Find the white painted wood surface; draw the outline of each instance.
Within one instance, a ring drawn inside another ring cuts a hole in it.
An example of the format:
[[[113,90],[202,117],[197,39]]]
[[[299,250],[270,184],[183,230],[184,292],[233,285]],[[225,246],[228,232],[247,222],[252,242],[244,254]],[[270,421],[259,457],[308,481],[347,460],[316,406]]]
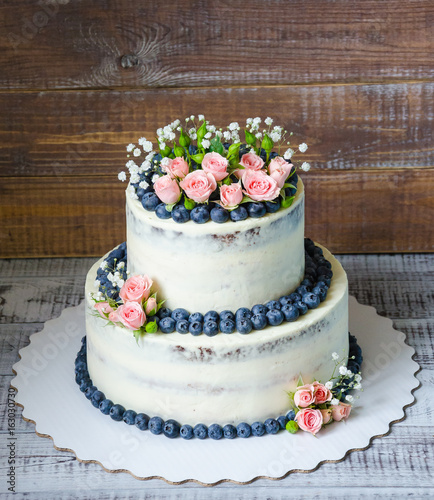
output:
[[[160,480],[138,481],[126,473],[112,474],[103,471],[98,464],[83,464],[77,461],[72,453],[55,450],[50,439],[44,439],[34,434],[34,425],[21,419],[21,410],[17,407],[15,416],[16,460],[16,494],[7,491],[8,447],[7,393],[12,375],[11,367],[18,359],[18,350],[27,344],[30,333],[41,330],[45,321],[59,315],[65,307],[78,304],[82,300],[85,275],[94,259],[52,259],[0,260],[0,415],[1,459],[0,498],[58,499],[167,498],[192,499],[237,498],[241,499],[260,498],[284,499],[333,498],[434,498],[434,481],[432,473],[434,456],[434,255],[344,255],[339,257],[348,273],[351,293],[362,303],[374,306],[380,314],[393,319],[396,328],[407,334],[408,343],[416,349],[416,360],[422,368],[417,376],[423,385],[415,392],[417,403],[406,410],[407,419],[393,426],[390,435],[374,440],[369,450],[352,452],[341,463],[321,465],[315,472],[307,474],[295,473],[279,481],[261,480],[242,486],[226,483],[210,488],[191,483],[180,485],[169,485]]]

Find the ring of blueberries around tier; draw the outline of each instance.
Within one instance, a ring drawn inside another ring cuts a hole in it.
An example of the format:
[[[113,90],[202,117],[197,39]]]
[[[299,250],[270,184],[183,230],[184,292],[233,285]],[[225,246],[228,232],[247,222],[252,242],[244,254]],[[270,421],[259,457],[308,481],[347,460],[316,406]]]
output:
[[[219,333],[230,334],[236,331],[242,334],[248,334],[253,331],[262,329],[268,326],[277,326],[284,322],[291,322],[295,321],[310,310],[317,307],[326,299],[333,275],[330,262],[324,257],[322,249],[314,244],[309,238],[305,238],[305,269],[304,278],[294,292],[263,304],[254,305],[252,309],[240,307],[236,312],[226,311],[220,312],[210,311],[204,315],[197,312],[190,313],[183,308],[170,309],[165,307],[161,308],[152,320],[156,320],[160,333],[169,334],[175,332],[197,336],[203,334],[211,337]],[[105,269],[99,268],[97,272],[97,281],[99,281],[99,291],[104,295],[116,301],[120,300],[119,295],[120,289],[109,280],[112,274],[118,272],[123,280],[127,280],[126,265],[127,257],[126,242],[110,252],[106,260],[107,265]]]
[[[291,409],[284,415],[267,419],[263,422],[255,422],[251,424],[242,421],[236,426],[229,424],[222,426],[214,423],[209,426],[199,423],[194,426],[187,424],[182,425],[173,419],[164,420],[158,416],[150,417],[144,413],[139,413],[130,409],[125,409],[122,405],[114,403],[105,397],[105,395],[94,386],[88,372],[86,348],[86,337],[82,337],[82,347],[77,354],[75,361],[75,379],[81,391],[94,407],[99,409],[104,415],[108,415],[115,421],[122,421],[129,425],[134,425],[141,431],[149,430],[152,434],[162,434],[171,439],[178,437],[188,440],[194,438],[203,439],[210,438],[216,440],[224,438],[231,439],[236,437],[245,438],[252,436],[262,436],[268,434],[275,434],[285,429],[288,421],[295,419],[295,412]],[[355,374],[360,372],[360,367],[363,360],[362,351],[355,337],[349,333],[349,356],[347,368]],[[342,391],[342,399],[349,393],[349,389]]]

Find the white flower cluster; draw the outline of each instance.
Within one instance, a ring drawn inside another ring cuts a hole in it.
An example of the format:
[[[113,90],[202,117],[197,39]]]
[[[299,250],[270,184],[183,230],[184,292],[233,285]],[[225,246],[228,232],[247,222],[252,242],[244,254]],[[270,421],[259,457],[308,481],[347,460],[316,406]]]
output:
[[[162,128],[157,129],[157,139],[161,149],[164,149],[166,146],[165,141],[173,141],[176,137],[176,133],[173,131],[177,130],[181,123],[179,119],[176,120]]]
[[[122,276],[118,270],[117,270],[113,273],[111,272],[107,274],[107,279],[111,282],[113,286],[116,286],[120,288],[124,285],[124,281],[122,277]]]

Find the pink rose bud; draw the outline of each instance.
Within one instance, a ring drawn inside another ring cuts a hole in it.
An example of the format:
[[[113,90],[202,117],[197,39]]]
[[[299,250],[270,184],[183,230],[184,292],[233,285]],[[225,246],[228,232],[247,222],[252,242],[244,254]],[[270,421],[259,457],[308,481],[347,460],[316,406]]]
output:
[[[233,183],[229,185],[222,184],[220,188],[220,193],[221,205],[226,208],[227,207],[234,207],[240,204],[243,198],[242,188],[240,183]]]
[[[339,405],[332,405],[331,408],[332,413],[332,417],[335,421],[339,421],[347,419],[349,417],[351,410],[351,406],[352,405],[341,402],[340,401]]]
[[[207,173],[211,173],[217,181],[223,180],[228,174],[227,170],[228,162],[226,158],[215,152],[205,154],[201,164],[203,171]]]
[[[305,408],[309,406],[314,403],[315,399],[314,394],[314,390],[313,385],[307,383],[306,385],[298,387],[294,395],[294,402],[297,407],[301,408]]]
[[[262,171],[245,170],[242,179],[244,187],[244,193],[254,201],[271,201],[278,197],[280,192],[280,189],[275,179],[274,179]]]
[[[152,297],[147,300],[145,309],[145,313],[148,315],[155,309],[156,312],[157,306],[157,302],[155,298]]]
[[[256,171],[260,170],[264,165],[264,162],[261,157],[257,155],[254,153],[247,153],[242,156],[242,157],[239,163],[246,169],[248,169]]]
[[[314,388],[314,393],[315,403],[318,404],[322,404],[332,399],[332,394],[330,390],[326,388],[323,384],[320,384],[319,382],[315,382],[312,384]]]
[[[331,421],[332,419],[332,415],[331,417],[332,410],[330,409],[322,409],[321,411],[320,409],[323,419],[323,424],[325,425]]]
[[[132,330],[136,330],[140,328],[146,321],[146,317],[145,313],[142,308],[141,304],[137,302],[126,302],[117,309],[119,320],[125,327]]]
[[[120,321],[117,311],[118,310],[115,310],[111,311],[108,318],[110,322],[116,323]]]
[[[268,170],[270,174],[276,169],[280,167],[287,167],[287,166],[291,169],[293,165],[289,163],[283,158],[279,156],[277,156],[271,160],[269,166],[268,165]]]
[[[141,303],[143,299],[147,299],[150,294],[150,290],[152,286],[153,282],[148,276],[144,275],[136,275],[126,280],[119,293],[120,296],[124,303],[130,301]]]
[[[180,199],[181,193],[179,186],[176,180],[171,178],[170,175],[166,175],[159,178],[154,184],[154,188],[155,192],[158,197],[163,203],[170,204],[174,204]]]
[[[107,319],[107,315],[109,315],[113,310],[113,309],[109,304],[108,302],[98,302],[94,304],[94,307],[98,312],[102,318]]]
[[[320,430],[323,424],[323,416],[320,410],[308,408],[306,408],[297,412],[295,419],[302,430],[312,433],[314,435]]]
[[[172,179],[176,177],[182,179],[188,174],[189,170],[189,166],[185,159],[181,157],[177,157],[173,160],[169,159],[162,165],[162,170],[168,174]]]
[[[198,203],[202,203],[208,200],[212,192],[216,189],[217,185],[216,179],[213,175],[202,170],[197,170],[190,173],[180,182],[180,185],[190,199]]]

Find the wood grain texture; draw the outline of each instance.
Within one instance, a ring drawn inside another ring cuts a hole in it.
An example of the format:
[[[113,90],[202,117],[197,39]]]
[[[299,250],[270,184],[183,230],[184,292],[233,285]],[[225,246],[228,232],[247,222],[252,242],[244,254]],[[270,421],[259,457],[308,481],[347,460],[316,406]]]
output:
[[[0,115],[0,176],[52,176],[116,174],[126,162],[126,145],[144,135],[155,143],[156,129],[179,118],[202,113],[213,123],[223,127],[236,119],[243,127],[248,116],[272,116],[276,122],[294,133],[292,144],[296,147],[302,142],[309,143],[309,150],[301,157],[311,162],[314,171],[327,170],[427,167],[434,165],[434,82],[397,85],[329,85],[210,89],[166,89],[133,91],[67,92],[32,92],[0,93],[0,108],[6,111]]]
[[[340,82],[426,79],[434,76],[432,57],[434,50],[434,4],[429,0],[414,0],[410,2],[391,0],[387,2],[346,0],[329,1],[307,0],[252,0],[248,3],[202,0],[183,0],[167,3],[163,9],[159,1],[120,0],[109,2],[83,2],[64,0],[43,1],[19,0],[12,2],[1,2],[2,32],[0,39],[0,87],[9,89],[90,88],[135,86],[146,87],[245,85],[260,85],[341,81]]]
[[[98,464],[80,464],[72,454],[54,449],[51,440],[35,436],[33,424],[21,420],[21,409],[17,409],[15,420],[17,428],[17,494],[7,495],[4,477],[0,484],[1,498],[58,499],[111,499],[115,498],[203,500],[224,498],[255,499],[346,499],[372,498],[395,499],[410,496],[416,498],[434,498],[431,465],[434,461],[432,438],[434,431],[434,360],[432,355],[434,338],[434,296],[425,292],[433,289],[434,281],[433,269],[434,255],[340,255],[339,259],[343,264],[349,276],[351,291],[361,302],[376,307],[382,315],[393,318],[396,328],[407,333],[407,341],[416,351],[415,359],[423,368],[417,376],[423,385],[415,394],[418,403],[406,410],[407,419],[393,426],[390,435],[375,440],[369,450],[351,453],[343,462],[325,464],[311,474],[294,474],[280,481],[260,480],[242,487],[227,483],[208,489],[192,483],[178,486],[168,485],[160,480],[138,481],[127,474],[108,474]],[[6,322],[0,325],[0,414],[4,416],[6,390],[12,378],[11,367],[18,359],[18,349],[26,345],[30,334],[41,329],[43,321],[59,315],[62,309],[83,297],[84,276],[93,259],[13,259],[0,261],[0,282],[8,286],[7,294],[0,292],[0,302],[9,310],[17,313],[6,315]],[[7,421],[0,416],[0,456],[3,461],[7,458],[6,439]],[[40,299],[50,290],[57,303],[51,306]],[[25,288],[30,289],[34,295],[22,293]],[[26,315],[33,300],[32,315]]]

